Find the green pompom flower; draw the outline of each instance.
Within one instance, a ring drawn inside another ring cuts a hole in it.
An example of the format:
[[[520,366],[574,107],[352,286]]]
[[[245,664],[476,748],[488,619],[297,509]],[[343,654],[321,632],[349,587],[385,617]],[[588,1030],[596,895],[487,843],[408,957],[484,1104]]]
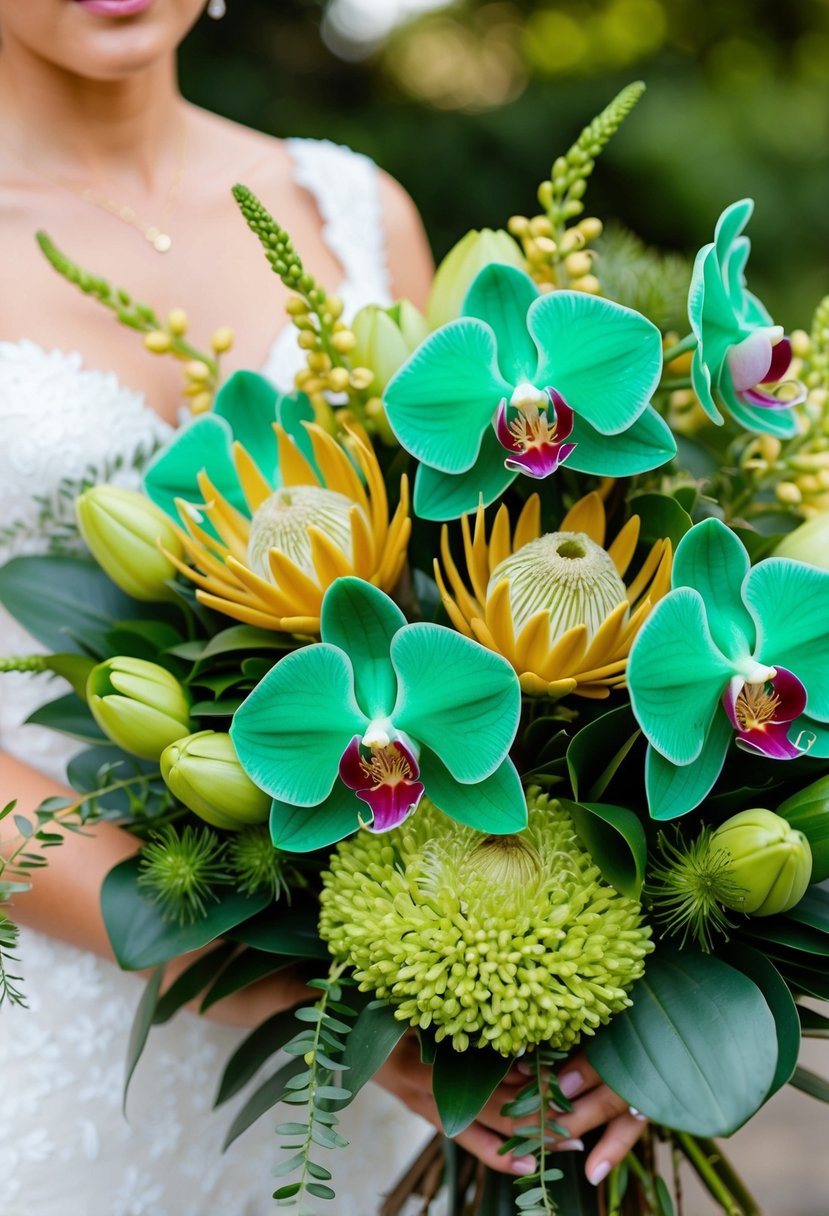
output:
[[[488,1045],[506,1056],[541,1043],[566,1051],[629,1004],[628,990],[643,973],[645,956],[651,951],[650,928],[642,924],[640,904],[612,889],[578,840],[569,814],[536,788],[528,791],[529,828],[517,835],[490,838],[452,821],[425,800],[418,815],[382,837],[366,832],[340,844],[322,881],[320,932],[335,957],[354,967],[359,987],[393,1003],[397,1017],[423,1029],[434,1026],[436,1040],[450,1039],[455,1050]]]

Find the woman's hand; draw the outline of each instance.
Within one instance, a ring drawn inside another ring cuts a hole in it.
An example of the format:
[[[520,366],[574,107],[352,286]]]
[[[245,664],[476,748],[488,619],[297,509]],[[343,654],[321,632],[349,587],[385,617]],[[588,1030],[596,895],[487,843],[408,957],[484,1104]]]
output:
[[[605,1086],[581,1053],[569,1060],[559,1079],[563,1092],[573,1103],[572,1111],[565,1114],[554,1113],[551,1120],[567,1129],[569,1136],[558,1141],[554,1147],[559,1151],[583,1151],[582,1135],[604,1125],[604,1133],[585,1161],[585,1172],[589,1181],[596,1186],[621,1162],[642,1134],[646,1122],[639,1114],[633,1114],[626,1103]],[[535,1120],[514,1120],[500,1114],[504,1105],[514,1099],[527,1084],[527,1074],[514,1066],[473,1123],[456,1138],[458,1143],[492,1169],[515,1175],[531,1174],[536,1168],[535,1159],[498,1153],[502,1143]],[[441,1125],[431,1086],[431,1068],[421,1063],[418,1040],[414,1034],[407,1034],[374,1079],[439,1130]]]

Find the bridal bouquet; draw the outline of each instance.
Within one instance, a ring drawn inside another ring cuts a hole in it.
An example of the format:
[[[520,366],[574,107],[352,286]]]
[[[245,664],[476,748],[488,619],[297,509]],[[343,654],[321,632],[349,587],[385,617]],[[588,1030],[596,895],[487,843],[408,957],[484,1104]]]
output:
[[[760,1211],[711,1138],[731,1135],[786,1083],[829,1101],[829,1084],[796,1064],[801,1035],[827,1036],[829,1020],[806,1002],[829,990],[829,413],[829,304],[819,306],[812,333],[786,336],[746,285],[750,200],[727,206],[691,268],[582,213],[593,162],[643,91],[631,85],[588,127],[538,190],[542,213],[463,238],[438,269],[425,317],[406,301],[364,309],[349,325],[262,204],[241,186],[235,198],[277,275],[292,289],[288,310],[308,359],[290,396],[249,372],[221,382],[217,358],[230,336],[219,333],[208,356],[189,347],[182,313],[166,320],[71,263],[44,238],[44,250],[61,272],[144,334],[149,349],[182,357],[196,414],[150,462],[140,491],[92,485],[75,504],[86,553],[13,559],[0,573],[0,601],[53,653],[3,661],[4,668],[54,670],[74,687],[31,719],[88,742],[68,770],[78,800],[41,807],[38,836],[103,815],[129,826],[142,847],[107,876],[101,900],[113,950],[123,968],[153,970],[132,1029],[128,1078],[151,1029],[200,996],[202,1009],[292,964],[306,968],[309,996],[295,1011],[274,1014],[242,1043],[220,1078],[217,1103],[228,1101],[280,1050],[284,1053],[233,1120],[228,1141],[281,1101],[294,1113],[277,1127],[275,1200],[301,1213],[334,1196],[338,1116],[406,1034],[417,1036],[447,1138],[467,1128],[519,1058],[528,1078],[507,1110],[520,1128],[505,1149],[536,1158],[536,1172],[517,1181],[481,1170],[448,1139],[442,1168],[411,1175],[428,1200],[443,1179],[452,1213],[673,1213],[678,1209],[661,1169],[670,1153],[688,1160],[724,1213]],[[557,1146],[568,1102],[555,1079],[560,1063],[579,1043],[604,1082],[652,1122],[640,1144],[595,1193]],[[164,964],[194,952],[174,983],[163,989]]]

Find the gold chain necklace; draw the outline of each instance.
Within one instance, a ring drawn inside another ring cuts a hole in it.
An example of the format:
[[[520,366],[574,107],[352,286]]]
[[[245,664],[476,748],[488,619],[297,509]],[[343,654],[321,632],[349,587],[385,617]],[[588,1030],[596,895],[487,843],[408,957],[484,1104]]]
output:
[[[38,176],[69,193],[106,211],[138,231],[156,252],[163,254],[171,249],[174,240],[166,228],[166,221],[181,192],[187,156],[187,122],[182,119],[176,170],[162,208],[158,223],[145,224],[132,206],[116,201],[104,191],[94,187],[76,188],[64,180],[39,170],[35,170]]]

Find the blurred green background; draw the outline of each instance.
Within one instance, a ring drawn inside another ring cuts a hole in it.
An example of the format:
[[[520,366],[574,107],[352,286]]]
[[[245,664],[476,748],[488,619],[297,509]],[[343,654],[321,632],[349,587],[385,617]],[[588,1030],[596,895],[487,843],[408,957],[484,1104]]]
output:
[[[468,0],[448,5],[432,0],[230,0],[223,22],[201,21],[182,51],[182,85],[192,101],[270,133],[327,137],[366,152],[403,183],[420,207],[438,258],[469,226],[503,225],[511,213],[534,214],[534,191],[556,155],[566,150],[581,128],[626,82],[645,79],[648,93],[601,159],[588,191],[586,213],[619,220],[652,243],[690,253],[709,238],[722,206],[748,194],[756,199],[750,284],[786,328],[808,325],[816,301],[829,291],[829,0],[696,0]],[[392,15],[429,7],[388,31]]]

